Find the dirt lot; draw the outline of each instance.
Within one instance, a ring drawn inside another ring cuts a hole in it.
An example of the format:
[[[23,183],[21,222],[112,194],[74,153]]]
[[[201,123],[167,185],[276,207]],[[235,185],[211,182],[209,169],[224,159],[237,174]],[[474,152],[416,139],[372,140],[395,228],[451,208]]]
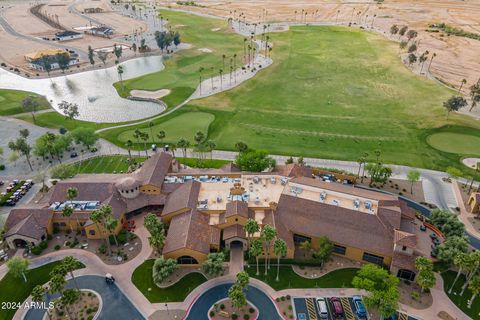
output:
[[[459,1],[455,0],[432,0],[422,1],[400,0],[389,0],[378,6],[374,1],[347,0],[302,0],[298,1],[280,0],[246,0],[240,1],[218,0],[195,0],[196,6],[178,6],[175,1],[160,1],[161,5],[176,8],[213,14],[219,16],[237,18],[242,12],[248,22],[266,22],[282,21],[299,22],[302,11],[307,13],[303,20],[309,22],[328,22],[341,24],[356,23],[370,28],[375,15],[374,29],[388,36],[390,27],[394,24],[407,26],[418,31],[418,52],[428,51],[437,55],[432,64],[431,69],[432,74],[439,79],[457,88],[464,77],[467,81],[466,89],[479,79],[480,60],[477,55],[480,50],[480,41],[454,36],[449,37],[440,33],[430,33],[425,31],[429,24],[443,22],[466,31],[480,33],[480,0]],[[393,39],[398,41],[398,36]]]
[[[130,40],[125,40],[125,36],[131,34],[137,30],[148,30],[148,26],[145,22],[121,15],[113,11],[108,0],[93,1],[89,0],[72,6],[74,0],[57,0],[49,1],[42,7],[41,12],[51,17],[58,17],[58,21],[67,31],[75,28],[101,24],[114,28],[114,34],[111,39],[87,35],[80,39],[60,42],[61,45],[65,45],[81,54],[81,68],[70,68],[76,71],[85,70],[88,66],[86,54],[89,45],[94,49],[98,48],[111,47],[115,44],[131,45]],[[25,54],[35,51],[57,47],[57,41],[46,41],[42,43],[34,41],[30,37],[42,37],[51,38],[60,30],[51,26],[34,15],[29,11],[32,3],[24,1],[4,2],[0,9],[2,16],[9,28],[22,35],[22,37],[13,34],[7,30],[6,26],[0,25],[0,41],[5,44],[0,53],[0,60],[10,66],[17,67],[22,70],[22,74],[28,71],[32,76],[36,73],[28,69],[24,58]],[[97,7],[101,8],[105,11],[100,13],[81,15],[74,12],[75,7],[81,14],[84,8]],[[122,60],[130,58],[135,54],[130,50],[124,50]],[[110,65],[114,59],[113,55],[110,56]]]

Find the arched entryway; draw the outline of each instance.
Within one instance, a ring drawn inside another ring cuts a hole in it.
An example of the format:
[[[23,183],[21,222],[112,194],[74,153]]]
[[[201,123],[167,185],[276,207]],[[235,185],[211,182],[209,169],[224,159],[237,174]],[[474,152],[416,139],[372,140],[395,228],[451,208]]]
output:
[[[177,259],[177,263],[180,264],[198,264],[198,261],[194,258],[190,256],[182,256],[178,258]]]
[[[23,248],[27,247],[28,243],[23,239],[14,239],[13,242],[14,246],[18,248]]]

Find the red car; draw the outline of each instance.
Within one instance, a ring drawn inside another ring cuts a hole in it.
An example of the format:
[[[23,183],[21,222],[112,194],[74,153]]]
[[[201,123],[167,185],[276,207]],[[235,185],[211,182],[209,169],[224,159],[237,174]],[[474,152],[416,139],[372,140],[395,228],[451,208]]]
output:
[[[341,302],[339,298],[333,297],[334,298],[330,298],[329,300],[334,317],[343,317],[344,315],[344,311]]]

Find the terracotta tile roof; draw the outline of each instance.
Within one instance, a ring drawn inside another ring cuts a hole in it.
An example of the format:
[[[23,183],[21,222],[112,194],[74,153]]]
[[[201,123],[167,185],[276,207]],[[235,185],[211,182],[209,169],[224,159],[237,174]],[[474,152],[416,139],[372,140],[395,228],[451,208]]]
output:
[[[417,236],[414,234],[399,230],[395,230],[394,233],[394,240],[395,244],[402,246],[405,246],[409,248],[416,248],[417,240]]]
[[[163,251],[164,255],[165,254],[181,249],[188,249],[202,253],[207,254],[209,253],[211,240],[210,227],[208,223],[208,217],[193,209],[175,216],[171,219]]]
[[[235,224],[228,227],[223,230],[223,240],[226,240],[237,237],[246,239],[246,235],[243,226],[238,224]]]
[[[45,234],[48,223],[52,216],[52,211],[48,209],[28,208],[23,208],[21,209],[12,209],[6,221],[5,227],[8,231],[6,232],[5,237],[8,237],[14,235],[21,235],[29,237],[35,239],[39,239]]]
[[[284,176],[293,178],[294,177],[312,177],[312,169],[309,167],[295,163],[290,163],[292,164],[280,165],[279,165],[275,167],[275,171]]]
[[[171,164],[172,158],[170,154],[163,152],[153,154],[149,159],[144,162],[141,168],[134,173],[137,179],[142,182],[143,185],[150,184],[160,187],[163,183],[164,179],[168,172]]]
[[[392,195],[386,194],[348,185],[337,183],[328,183],[323,181],[319,179],[315,179],[303,177],[299,178],[295,178],[289,181],[295,183],[302,184],[310,186],[343,193],[378,201],[383,200],[388,201],[388,200],[397,202],[398,198]]]
[[[315,237],[326,236],[332,241],[337,243],[359,248],[375,253],[391,256],[393,249],[393,229],[388,227],[388,221],[382,221],[382,217],[372,214],[362,213],[357,211],[291,196],[283,194],[280,199],[275,216],[276,223],[282,223],[290,232],[303,234]]]
[[[103,202],[111,196],[115,189],[113,182],[101,182],[75,181],[65,180],[57,183],[50,199],[50,204],[57,202],[63,202],[67,201],[67,190],[72,187],[78,189],[78,197],[74,200],[83,201],[98,201]]]
[[[410,255],[408,254],[395,251],[393,255],[391,266],[400,269],[405,269],[413,271],[415,271],[415,260],[417,256],[418,255]]]
[[[193,209],[197,207],[198,197],[200,191],[201,183],[197,181],[192,180],[185,183],[168,195],[164,208],[162,212],[162,217],[170,213],[183,209],[188,208]]]
[[[249,214],[248,203],[243,201],[231,201],[226,204],[226,208],[225,215],[226,218],[229,217],[236,215],[242,216],[246,218],[248,218]]]

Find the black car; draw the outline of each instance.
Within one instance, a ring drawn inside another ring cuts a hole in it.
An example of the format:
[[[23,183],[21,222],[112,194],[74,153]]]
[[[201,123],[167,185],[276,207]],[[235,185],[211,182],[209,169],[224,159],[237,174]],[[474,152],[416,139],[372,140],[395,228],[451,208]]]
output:
[[[6,201],[5,204],[5,205],[10,206],[15,206],[16,202],[10,199]]]

